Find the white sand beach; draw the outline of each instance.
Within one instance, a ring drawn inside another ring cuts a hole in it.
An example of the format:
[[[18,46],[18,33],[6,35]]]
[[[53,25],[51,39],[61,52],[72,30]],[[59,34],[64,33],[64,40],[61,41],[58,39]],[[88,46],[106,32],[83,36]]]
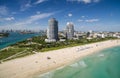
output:
[[[85,45],[73,47],[66,48],[52,51],[48,52],[40,53],[42,52],[38,53],[32,55],[20,58],[19,58],[12,60],[4,62],[1,64],[0,65],[0,78],[33,78],[33,76],[41,73],[41,74],[53,69],[66,65],[76,60],[86,56],[90,54],[92,54],[103,49],[111,47],[120,45],[120,40],[109,40],[107,41],[99,42]]]

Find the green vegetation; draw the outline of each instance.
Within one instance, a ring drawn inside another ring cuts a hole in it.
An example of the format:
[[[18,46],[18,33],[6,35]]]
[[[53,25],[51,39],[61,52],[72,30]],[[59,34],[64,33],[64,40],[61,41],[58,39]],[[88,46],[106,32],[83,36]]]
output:
[[[51,43],[47,43],[43,40],[45,40],[46,36],[38,36],[36,37],[35,37],[22,41],[12,45],[8,48],[0,50],[0,60],[3,60],[4,61],[19,57],[21,57],[32,54],[38,52],[43,52],[47,51],[60,49],[63,48],[76,46],[81,45],[92,43],[102,41],[114,39],[117,39],[115,38],[109,37],[102,39],[104,38],[98,38],[87,40],[89,39],[82,38],[84,39],[74,40],[67,40],[63,42],[58,42],[60,41]]]

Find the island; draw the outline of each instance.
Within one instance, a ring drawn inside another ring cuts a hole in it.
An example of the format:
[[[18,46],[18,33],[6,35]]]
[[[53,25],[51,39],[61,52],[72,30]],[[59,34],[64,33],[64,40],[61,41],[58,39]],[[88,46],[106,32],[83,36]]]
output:
[[[0,31],[0,38],[7,37],[9,36],[9,33],[1,33]]]

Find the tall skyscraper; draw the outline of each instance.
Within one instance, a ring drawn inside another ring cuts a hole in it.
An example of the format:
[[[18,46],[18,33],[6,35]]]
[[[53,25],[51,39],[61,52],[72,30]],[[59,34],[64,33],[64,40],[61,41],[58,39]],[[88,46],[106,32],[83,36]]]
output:
[[[45,41],[49,42],[53,42],[59,40],[58,35],[58,21],[54,18],[52,18],[48,21],[49,25],[49,26],[47,30],[47,38],[49,38]]]
[[[66,28],[66,35],[67,39],[73,39],[74,35],[74,26],[72,22],[68,22]]]

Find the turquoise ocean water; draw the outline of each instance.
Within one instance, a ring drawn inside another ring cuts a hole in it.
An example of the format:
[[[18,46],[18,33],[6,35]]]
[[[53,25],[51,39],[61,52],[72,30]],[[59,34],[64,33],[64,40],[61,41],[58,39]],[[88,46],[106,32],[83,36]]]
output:
[[[114,47],[107,49],[101,51],[96,53],[97,54],[93,54],[85,57],[75,62],[74,62],[70,65],[68,65],[60,69],[61,68],[53,70],[44,74],[36,76],[35,78],[120,78],[120,46],[116,46],[118,47]]]
[[[41,35],[39,33],[31,34],[22,34],[15,32],[11,32],[9,36],[8,37],[0,38],[0,49],[4,48],[10,45],[20,41],[24,40],[28,38],[32,38],[30,37]]]

